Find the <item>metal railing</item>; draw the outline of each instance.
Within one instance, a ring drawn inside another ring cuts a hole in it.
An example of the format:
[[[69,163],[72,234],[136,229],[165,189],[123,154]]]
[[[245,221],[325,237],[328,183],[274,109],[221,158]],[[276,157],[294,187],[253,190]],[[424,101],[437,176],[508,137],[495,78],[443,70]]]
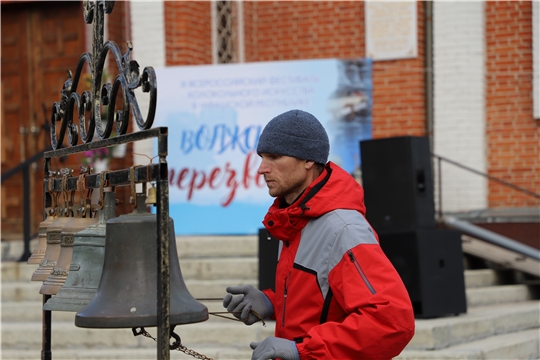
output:
[[[488,174],[479,171],[449,159],[432,153],[432,157],[436,159],[437,163],[437,173],[438,195],[438,211],[437,211],[439,219],[441,219],[443,215],[442,187],[442,163],[443,161],[470,172],[486,178],[489,180],[537,199],[540,199],[540,194],[536,193],[524,188],[515,185]]]
[[[47,149],[39,152],[18,165],[2,174],[0,182],[1,183],[22,171],[23,183],[23,217],[23,236],[24,248],[22,256],[17,260],[20,262],[26,262],[31,255],[30,246],[30,242],[32,237],[31,230],[31,222],[30,215],[31,217],[30,200],[30,167],[35,163],[44,157],[44,153],[51,149]]]
[[[467,234],[476,238],[490,243],[538,261],[540,261],[540,252],[539,250],[497,233],[472,224],[466,221],[460,220],[452,216],[443,216],[442,221],[448,226],[458,230],[465,234]]]

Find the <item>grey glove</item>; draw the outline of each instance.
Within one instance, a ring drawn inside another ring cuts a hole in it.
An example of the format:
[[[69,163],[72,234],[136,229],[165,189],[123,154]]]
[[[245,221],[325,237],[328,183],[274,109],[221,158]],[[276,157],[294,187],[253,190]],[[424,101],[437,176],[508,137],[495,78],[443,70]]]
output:
[[[271,336],[266,338],[263,342],[251,342],[250,347],[254,350],[251,359],[254,360],[261,360],[274,359],[279,358],[283,360],[299,360],[299,354],[295,342],[285,339]]]
[[[261,291],[250,285],[245,286],[226,287],[226,291],[229,293],[223,298],[223,306],[237,318],[243,321],[247,325],[251,325],[256,322],[261,320],[260,318],[250,312],[252,309],[264,319],[273,315],[274,311],[273,306],[267,296]]]

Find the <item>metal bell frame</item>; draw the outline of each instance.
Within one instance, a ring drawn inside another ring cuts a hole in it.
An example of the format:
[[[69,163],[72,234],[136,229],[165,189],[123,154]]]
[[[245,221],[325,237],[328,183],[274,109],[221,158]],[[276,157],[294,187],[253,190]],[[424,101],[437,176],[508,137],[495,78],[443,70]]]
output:
[[[156,186],[158,268],[157,291],[157,359],[162,360],[170,360],[170,313],[169,208],[168,167],[166,158],[168,151],[168,128],[162,127],[151,129],[155,114],[157,98],[157,82],[153,67],[146,67],[140,75],[138,62],[129,59],[133,46],[128,42],[128,51],[123,56],[116,42],[110,41],[104,42],[104,15],[113,12],[114,1],[85,1],[83,2],[84,19],[87,24],[93,23],[93,38],[92,53],[85,52],[80,56],[74,76],[70,71],[61,91],[61,100],[53,104],[50,126],[51,144],[53,150],[44,153],[44,189],[43,209],[49,209],[51,200],[46,194],[63,192],[62,180],[51,176],[51,159],[78,154],[85,151],[149,139],[157,139],[158,164],[139,166],[135,169],[125,169],[108,172],[103,178],[104,184],[100,184],[100,174],[88,174],[85,179],[85,189],[95,189],[103,185],[107,187],[128,186],[132,180],[137,183],[155,182]],[[52,360],[51,341],[51,312],[44,310],[42,320],[42,343],[41,360]],[[106,58],[110,52],[114,58],[120,74],[111,83],[102,84],[102,76]],[[84,91],[79,95],[76,90],[85,64],[89,67],[92,78],[92,92]],[[146,119],[142,115],[133,90],[140,87],[149,97],[149,108]],[[69,191],[77,190],[78,176],[65,179],[65,189]],[[126,134],[131,114],[140,131]],[[115,111],[116,99],[118,95],[122,95],[123,109]],[[101,118],[101,111],[104,107],[108,109],[108,121],[104,124]],[[115,122],[118,136],[109,139]],[[69,147],[61,148],[67,131]],[[74,123],[73,114],[76,110],[78,117],[78,126]],[[95,131],[101,140],[91,142]],[[52,295],[43,295],[44,305]],[[78,144],[80,138],[83,144]]]

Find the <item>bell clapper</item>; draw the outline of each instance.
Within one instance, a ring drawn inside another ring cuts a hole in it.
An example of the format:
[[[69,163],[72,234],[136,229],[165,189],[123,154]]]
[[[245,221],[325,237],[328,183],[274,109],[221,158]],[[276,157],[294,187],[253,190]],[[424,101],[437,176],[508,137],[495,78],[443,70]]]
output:
[[[152,186],[149,190],[148,188],[148,195],[145,203],[148,205],[152,205],[156,206],[157,200],[157,190],[153,183],[152,182]]]
[[[100,173],[100,177],[99,181],[100,189],[99,188],[100,194],[99,201],[98,203],[97,210],[102,210],[104,206],[105,202],[104,201],[104,190],[108,181],[109,180],[105,179],[105,175],[110,172],[112,171],[108,170],[105,170]]]
[[[130,203],[132,206],[133,210],[137,210],[137,196],[136,187],[135,174],[135,170],[136,168],[142,166],[140,165],[134,165],[130,167],[130,182],[131,192]]]

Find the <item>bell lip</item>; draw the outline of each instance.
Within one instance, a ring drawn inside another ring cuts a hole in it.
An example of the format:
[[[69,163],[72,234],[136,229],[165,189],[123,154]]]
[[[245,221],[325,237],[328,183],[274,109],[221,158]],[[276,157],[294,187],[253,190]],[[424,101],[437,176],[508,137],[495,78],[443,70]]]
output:
[[[56,311],[79,312],[83,310],[93,299],[97,292],[97,285],[94,287],[89,287],[73,286],[68,283],[69,277],[68,278],[62,287],[55,296],[50,298],[43,306],[43,310],[50,311]]]
[[[107,224],[116,223],[134,222],[138,222],[143,218],[147,218],[149,222],[150,221],[154,222],[156,219],[156,214],[151,213],[147,212],[140,213],[136,212],[132,212],[132,213],[123,214],[117,217],[112,218],[106,221]]]
[[[77,301],[71,301],[63,299],[64,300],[50,303],[47,301],[43,306],[43,310],[48,311],[57,311],[74,312],[78,312],[85,308],[91,299],[85,302]]]
[[[75,326],[85,328],[126,328],[149,327],[157,327],[157,315],[148,315],[137,317],[127,317],[103,316],[86,316],[82,313],[77,313],[75,317]],[[209,317],[206,307],[204,311],[194,312],[190,312],[189,315],[184,314],[170,315],[170,325],[182,325],[207,321]]]

